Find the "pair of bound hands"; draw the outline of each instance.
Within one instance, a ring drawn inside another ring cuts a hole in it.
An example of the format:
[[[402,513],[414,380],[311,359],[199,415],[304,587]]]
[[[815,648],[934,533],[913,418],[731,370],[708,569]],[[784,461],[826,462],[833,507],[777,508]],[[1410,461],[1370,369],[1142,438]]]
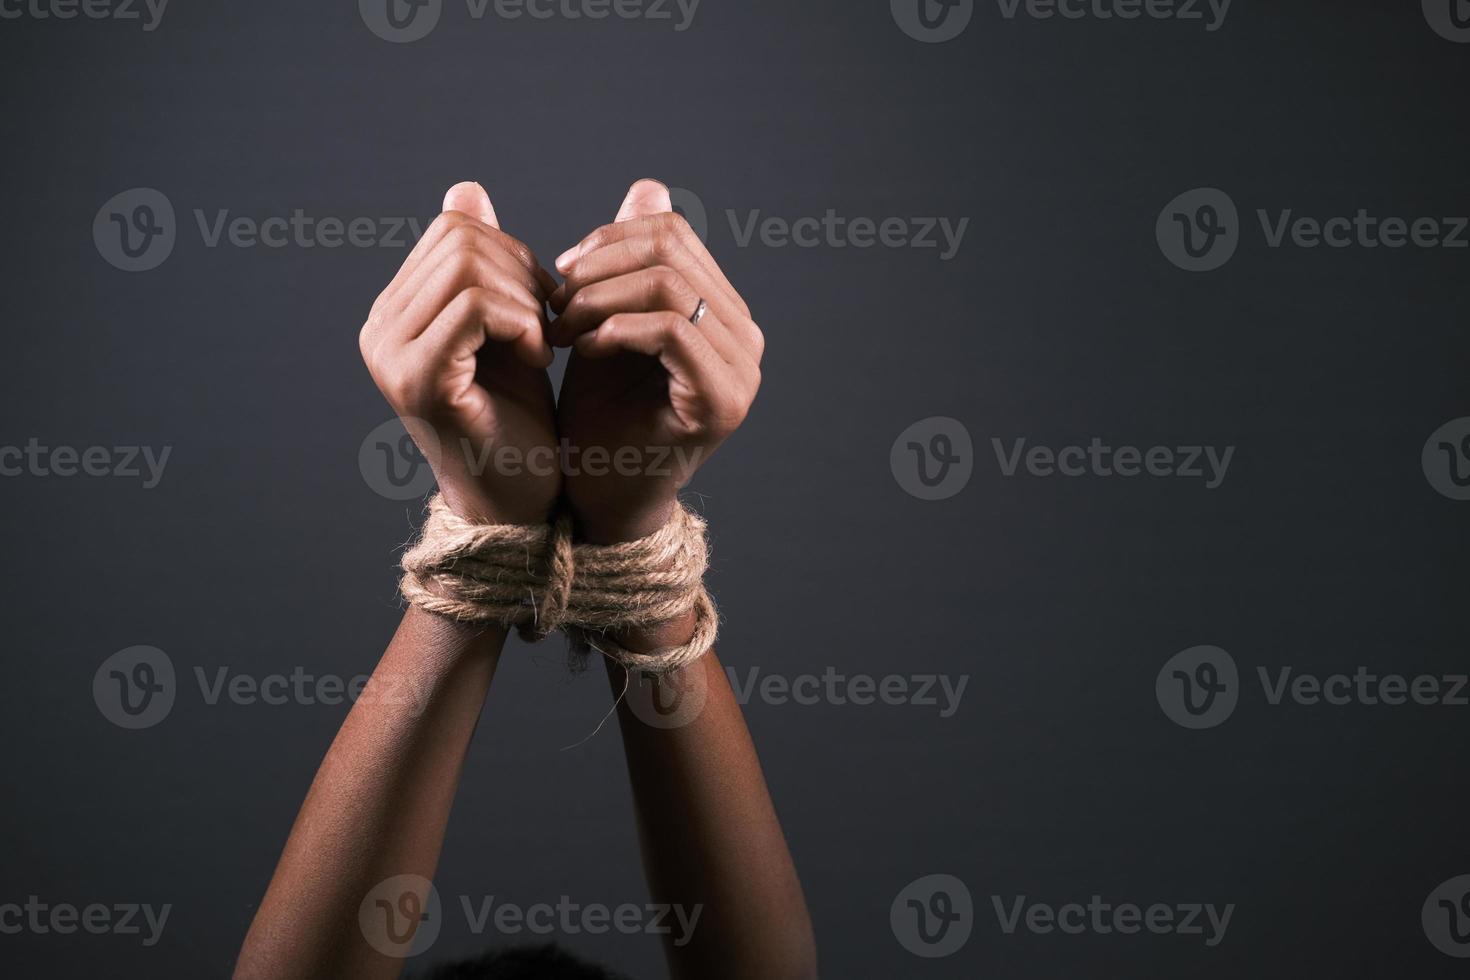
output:
[[[544,524],[564,497],[582,538],[601,544],[642,538],[664,524],[694,470],[744,419],[759,386],[764,339],[744,302],[685,220],[673,212],[667,187],[654,180],[633,183],[613,223],[599,227],[556,260],[560,286],[524,244],[502,231],[491,201],[479,183],[460,183],[446,193],[442,214],[432,223],[373,307],[359,337],[362,354],[378,386],[423,449],[431,436],[438,450],[426,453],[447,504],[461,516],[477,522]],[[638,453],[639,466],[558,466],[562,444],[583,452],[597,447],[611,457],[629,446]],[[556,346],[573,348],[558,399],[547,373]],[[485,463],[506,446],[521,460],[551,460],[553,465],[505,467]],[[696,326],[690,319],[702,298],[709,308]]]

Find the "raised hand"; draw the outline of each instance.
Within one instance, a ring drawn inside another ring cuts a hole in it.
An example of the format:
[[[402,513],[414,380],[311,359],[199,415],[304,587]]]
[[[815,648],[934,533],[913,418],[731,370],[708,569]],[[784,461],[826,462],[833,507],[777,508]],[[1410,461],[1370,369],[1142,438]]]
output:
[[[614,223],[598,228],[556,261],[566,280],[549,298],[557,317],[547,334],[554,346],[573,346],[558,406],[558,429],[568,448],[565,494],[581,534],[589,540],[606,543],[638,538],[657,529],[671,514],[677,490],[686,484],[700,464],[742,423],[758,389],[764,338],[749,309],[684,219],[673,212],[666,186],[647,179],[632,185]],[[617,466],[618,451],[636,450],[637,466]],[[708,308],[696,326],[690,319],[703,299]]]
[[[474,521],[528,524],[545,523],[560,491],[553,393],[546,369],[554,356],[547,342],[545,302],[555,283],[524,244],[501,231],[493,206],[481,185],[461,182],[446,193],[443,213],[433,222],[392,281],[376,301],[360,334],[361,352],[375,380],[433,468],[445,500],[459,515]]]

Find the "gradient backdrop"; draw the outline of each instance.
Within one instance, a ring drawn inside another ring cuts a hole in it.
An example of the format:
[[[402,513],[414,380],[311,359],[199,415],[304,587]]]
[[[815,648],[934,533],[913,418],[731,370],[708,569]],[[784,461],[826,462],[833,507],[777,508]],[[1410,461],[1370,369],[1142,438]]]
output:
[[[1091,0],[1076,19],[994,0],[918,10],[916,0],[703,1],[692,14],[644,0],[637,17],[571,18],[597,0],[558,0],[545,20],[444,0],[433,30],[407,44],[384,39],[383,3],[172,3],[161,16],[56,19],[47,0],[0,0],[0,312],[7,339],[0,407],[5,599],[0,904],[171,906],[162,935],[54,933],[0,914],[0,971],[7,976],[225,977],[313,773],[347,707],[293,694],[277,705],[212,692],[219,679],[368,674],[400,616],[393,563],[422,506],[383,494],[370,437],[391,416],[358,358],[357,330],[407,248],[378,241],[396,217],[430,221],[447,185],[483,181],[506,228],[549,260],[613,213],[633,178],[659,176],[706,209],[709,245],[768,335],[764,386],[750,419],[692,487],[712,529],[722,655],[739,679],[827,677],[814,704],[752,694],[746,710],[812,906],[827,977],[1461,977],[1470,948],[1464,701],[1470,442],[1467,315],[1469,6],[1461,0],[1238,1],[1227,8]],[[440,938],[418,965],[537,937],[472,933],[459,902],[647,902],[616,727],[584,742],[611,703],[601,671],[571,678],[555,642],[507,649],[473,747],[436,882],[446,908]],[[1085,446],[1234,449],[1224,478],[1048,474],[1044,463],[1007,470],[1014,448]],[[1232,907],[1227,929],[1199,932],[1032,929],[1027,923],[1095,896],[1108,905]],[[287,218],[368,219],[374,245],[251,247],[212,237],[219,220]],[[171,705],[144,728],[124,728],[105,660],[140,645],[166,657]],[[656,937],[575,933],[562,943],[641,978],[663,972]],[[1277,692],[1279,680],[1362,673],[1335,705]],[[1314,248],[1280,220],[1354,218],[1375,220]],[[827,216],[835,217],[805,248],[745,226]],[[927,219],[967,220],[956,254],[912,241]],[[126,475],[129,445],[170,451],[160,479]],[[1385,218],[1435,220],[1398,248],[1376,240]],[[953,710],[917,697],[926,676],[966,686]],[[1387,674],[1434,697],[1375,704]],[[848,695],[889,679],[895,703],[854,704]],[[865,226],[891,218],[889,243],[857,248]],[[94,475],[61,476],[91,449]]]

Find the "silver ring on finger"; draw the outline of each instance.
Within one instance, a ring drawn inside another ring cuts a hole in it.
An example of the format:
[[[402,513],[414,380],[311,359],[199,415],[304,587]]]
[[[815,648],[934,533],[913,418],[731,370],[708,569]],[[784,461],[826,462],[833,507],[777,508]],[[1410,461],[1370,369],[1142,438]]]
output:
[[[694,312],[690,315],[689,319],[692,324],[697,326],[708,311],[709,307],[708,302],[701,298]]]

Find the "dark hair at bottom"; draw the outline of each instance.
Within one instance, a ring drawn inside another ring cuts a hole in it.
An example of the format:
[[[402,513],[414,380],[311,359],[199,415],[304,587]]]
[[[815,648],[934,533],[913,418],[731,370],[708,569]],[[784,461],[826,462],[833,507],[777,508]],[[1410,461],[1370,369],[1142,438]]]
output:
[[[416,975],[417,980],[630,980],[626,976],[575,957],[551,943],[539,946],[525,946],[491,950],[476,958],[433,966],[425,973]]]

